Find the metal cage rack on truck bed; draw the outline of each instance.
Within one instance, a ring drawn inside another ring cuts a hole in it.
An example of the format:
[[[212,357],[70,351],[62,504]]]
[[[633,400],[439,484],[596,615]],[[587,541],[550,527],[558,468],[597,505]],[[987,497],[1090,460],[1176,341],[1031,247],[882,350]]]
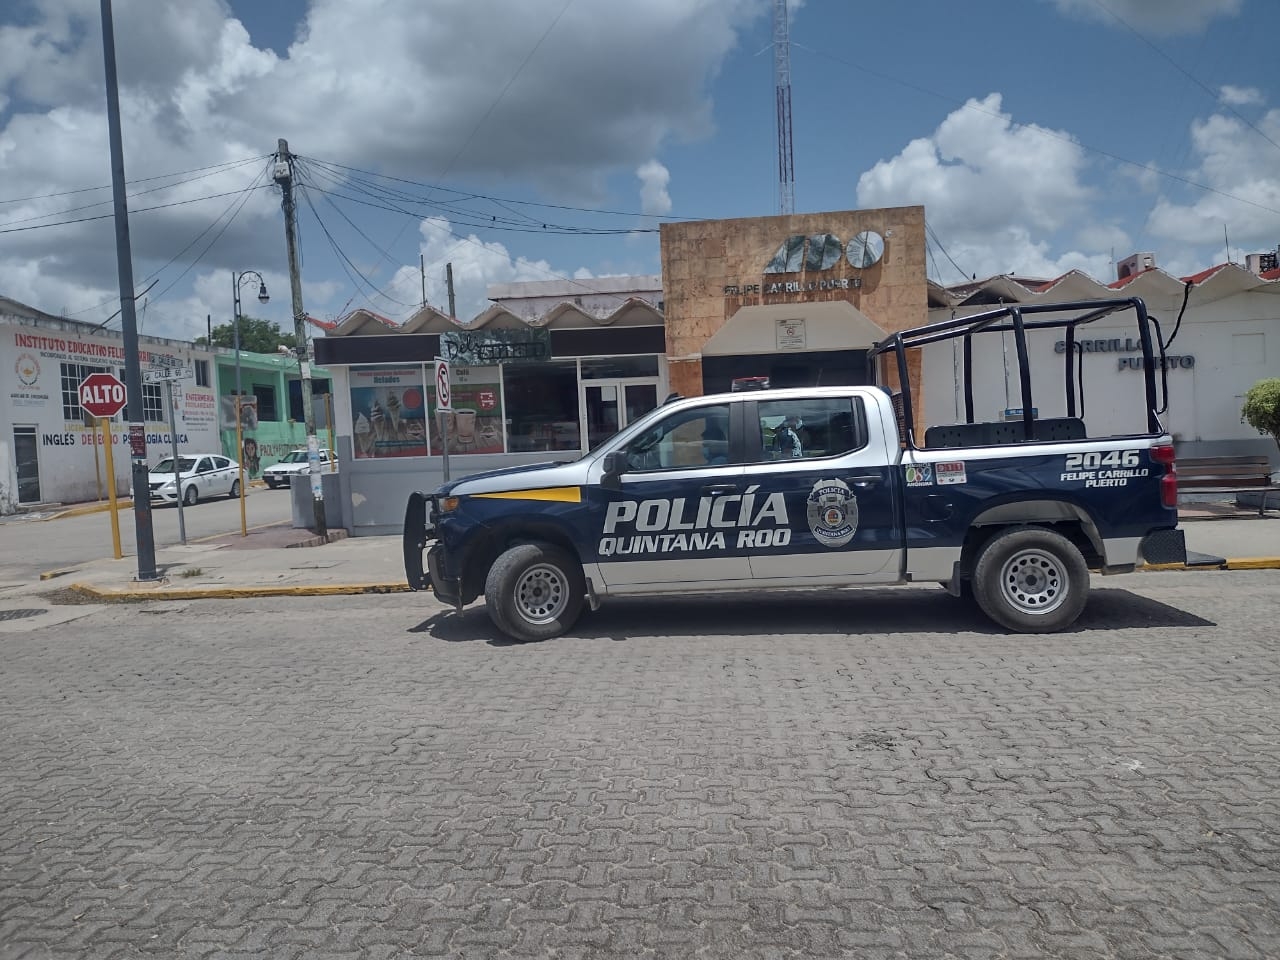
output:
[[[1010,304],[965,317],[959,317],[900,332],[874,345],[867,355],[869,381],[882,384],[880,357],[893,354],[900,391],[892,391],[902,437],[912,449],[918,449],[907,350],[943,341],[961,339],[963,346],[962,379],[965,423],[928,427],[924,447],[973,446],[1085,439],[1083,415],[1083,351],[1077,337],[1078,328],[1118,313],[1133,310],[1142,362],[1148,436],[1159,436],[1165,432],[1159,417],[1167,407],[1167,372],[1164,361],[1164,343],[1157,319],[1149,314],[1141,298],[1121,298],[1026,305]],[[977,334],[1012,333],[1015,346],[1022,414],[1019,421],[974,422],[973,339]],[[1065,330],[1064,369],[1066,417],[1041,420],[1036,419],[1027,332],[1048,329]],[[1157,388],[1157,369],[1161,377]]]

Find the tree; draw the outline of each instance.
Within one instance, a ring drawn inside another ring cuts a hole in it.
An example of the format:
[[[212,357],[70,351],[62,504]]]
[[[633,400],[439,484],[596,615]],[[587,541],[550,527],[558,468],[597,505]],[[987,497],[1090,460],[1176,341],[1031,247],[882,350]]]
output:
[[[277,353],[280,344],[292,349],[296,346],[296,336],[292,333],[283,333],[277,323],[248,316],[242,316],[240,322],[240,349],[245,352],[266,353]],[[214,326],[211,332],[213,345],[230,348],[234,346],[234,332],[231,324]],[[209,338],[201,337],[195,340],[196,345],[209,345]]]
[[[1280,445],[1280,378],[1271,378],[1258,381],[1246,392],[1241,419],[1263,434],[1268,434]]]

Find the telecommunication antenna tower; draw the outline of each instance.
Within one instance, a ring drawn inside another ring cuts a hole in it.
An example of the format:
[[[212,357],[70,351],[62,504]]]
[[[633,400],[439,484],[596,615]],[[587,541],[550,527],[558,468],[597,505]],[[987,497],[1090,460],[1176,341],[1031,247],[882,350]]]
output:
[[[789,30],[787,0],[774,0],[773,38],[776,97],[776,113],[779,171],[779,212],[784,215],[794,213],[794,174],[792,140],[791,95],[789,41]]]

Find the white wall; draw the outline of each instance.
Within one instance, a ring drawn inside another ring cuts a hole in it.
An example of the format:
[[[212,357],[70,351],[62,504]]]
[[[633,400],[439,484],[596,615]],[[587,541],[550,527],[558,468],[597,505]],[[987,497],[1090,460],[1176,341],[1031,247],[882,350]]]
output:
[[[61,374],[62,363],[76,363],[110,368],[119,374],[125,364],[121,337],[86,332],[84,325],[58,321],[18,322],[17,318],[0,317],[0,436],[11,448],[14,425],[32,425],[36,432],[42,502],[81,502],[106,496],[108,480],[96,430],[80,421],[64,420]],[[189,365],[198,359],[207,361],[211,386],[199,387],[190,379],[175,389],[178,440],[181,450],[220,452],[212,354],[185,343],[142,337],[139,347],[144,371],[150,367],[154,358],[167,357]],[[116,493],[128,496],[131,482],[127,430],[121,414],[113,425]],[[166,390],[163,421],[146,421],[148,463],[154,463],[169,452],[168,402]]]
[[[1255,430],[1239,421],[1243,395],[1258,379],[1280,376],[1280,303],[1275,296],[1246,292],[1199,307],[1189,307],[1181,328],[1168,350],[1169,356],[1194,358],[1194,366],[1178,366],[1168,371],[1169,408],[1162,421],[1181,443],[1247,443],[1261,439]],[[1084,353],[1085,422],[1090,436],[1145,430],[1144,378],[1141,370],[1121,366],[1122,360],[1140,357],[1140,353],[1124,349],[1126,340],[1137,340],[1131,313],[1079,328],[1078,339],[1122,341],[1121,350]],[[997,420],[1006,407],[1022,407],[1013,334],[981,334],[974,337],[975,420]],[[961,341],[938,343],[925,348],[924,416],[928,424],[963,422],[963,396],[956,378],[962,353]],[[1064,339],[1061,331],[1043,331],[1029,335],[1033,400],[1041,418],[1065,415],[1064,354],[1054,352],[1054,342]],[[1166,340],[1172,335],[1177,309],[1161,309],[1158,314]],[[930,321],[944,320],[950,312],[935,311]]]

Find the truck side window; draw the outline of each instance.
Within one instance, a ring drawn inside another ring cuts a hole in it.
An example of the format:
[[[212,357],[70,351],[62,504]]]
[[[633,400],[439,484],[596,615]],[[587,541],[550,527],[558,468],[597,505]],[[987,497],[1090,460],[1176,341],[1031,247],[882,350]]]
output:
[[[762,459],[768,461],[782,461],[794,459],[811,459],[838,456],[860,448],[864,444],[857,398],[806,398],[764,401],[758,404],[762,446]]]
[[[648,471],[715,466],[729,462],[729,408],[726,403],[684,410],[665,418],[631,441],[625,448],[630,469],[634,471]]]

